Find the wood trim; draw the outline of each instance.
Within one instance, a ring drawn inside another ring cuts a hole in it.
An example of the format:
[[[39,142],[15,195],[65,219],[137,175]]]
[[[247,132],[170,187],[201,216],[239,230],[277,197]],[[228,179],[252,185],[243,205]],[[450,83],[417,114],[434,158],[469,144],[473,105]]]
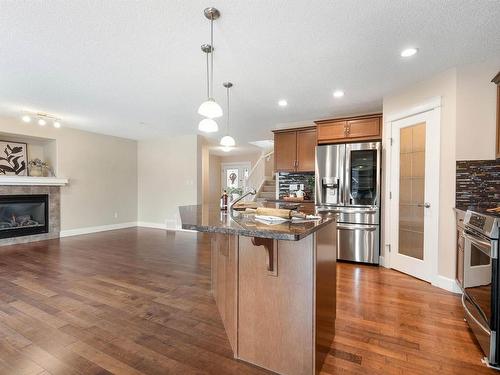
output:
[[[272,130],[273,133],[280,133],[294,131],[311,130],[315,130],[316,128],[316,126],[314,125],[312,126],[305,126],[301,127],[293,128],[280,129]]]
[[[362,119],[366,119],[371,118],[382,117],[382,113],[375,113],[373,114],[369,114],[357,116],[352,116],[335,118],[319,120],[313,122],[317,125],[333,122],[340,121],[344,121]]]
[[[353,138],[355,137],[348,137],[350,138],[346,138],[335,140],[320,140],[318,141],[318,145],[331,144],[339,144],[356,143],[362,141],[375,141],[373,142],[381,141],[383,137],[359,137]]]
[[[491,82],[492,82],[498,85],[500,84],[500,72],[498,72],[496,76],[493,78]]]
[[[257,247],[262,246],[265,248],[267,255],[267,262],[266,267],[269,275],[278,276],[278,272],[277,267],[278,264],[277,259],[277,245],[276,241],[272,239],[256,237],[251,237],[251,243]]]

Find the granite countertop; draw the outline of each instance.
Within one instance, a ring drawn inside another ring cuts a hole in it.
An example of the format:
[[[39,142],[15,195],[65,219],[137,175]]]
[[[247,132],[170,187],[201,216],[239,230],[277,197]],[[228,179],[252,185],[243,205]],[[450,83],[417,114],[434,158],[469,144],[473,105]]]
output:
[[[321,215],[322,219],[313,221],[291,222],[286,222],[281,224],[269,225],[255,221],[253,215],[244,215],[240,212],[234,211],[232,217],[229,212],[221,211],[219,207],[215,205],[193,205],[191,206],[180,206],[179,208],[183,229],[192,230],[203,232],[232,234],[245,236],[297,241],[313,233],[322,227],[333,222],[335,217],[332,215]],[[272,203],[267,203],[262,206],[269,207],[278,207],[278,204]]]

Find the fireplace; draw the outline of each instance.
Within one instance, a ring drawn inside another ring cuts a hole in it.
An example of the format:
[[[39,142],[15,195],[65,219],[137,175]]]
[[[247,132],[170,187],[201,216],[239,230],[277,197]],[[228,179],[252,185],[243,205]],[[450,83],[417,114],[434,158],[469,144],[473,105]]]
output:
[[[49,197],[46,193],[42,195],[0,195],[0,238],[7,238],[47,233],[49,228]]]

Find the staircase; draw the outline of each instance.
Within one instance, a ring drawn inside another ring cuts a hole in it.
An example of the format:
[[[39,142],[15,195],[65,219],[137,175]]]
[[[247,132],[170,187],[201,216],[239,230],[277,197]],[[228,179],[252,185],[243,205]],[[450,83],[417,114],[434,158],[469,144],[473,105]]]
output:
[[[273,175],[272,179],[271,177],[267,178],[262,186],[257,193],[256,198],[255,196],[255,201],[260,202],[262,201],[276,199],[276,182]]]

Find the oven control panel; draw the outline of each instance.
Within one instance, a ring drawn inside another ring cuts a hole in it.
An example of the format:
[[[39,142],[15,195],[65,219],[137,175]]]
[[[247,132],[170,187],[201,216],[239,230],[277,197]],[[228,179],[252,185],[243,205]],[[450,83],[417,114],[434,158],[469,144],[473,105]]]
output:
[[[469,224],[474,226],[479,229],[484,229],[484,228],[486,221],[486,217],[481,215],[473,214],[472,213],[469,219]]]
[[[489,215],[468,210],[465,215],[464,222],[464,226],[476,231],[484,236],[491,239],[498,240],[499,238],[500,218]]]

